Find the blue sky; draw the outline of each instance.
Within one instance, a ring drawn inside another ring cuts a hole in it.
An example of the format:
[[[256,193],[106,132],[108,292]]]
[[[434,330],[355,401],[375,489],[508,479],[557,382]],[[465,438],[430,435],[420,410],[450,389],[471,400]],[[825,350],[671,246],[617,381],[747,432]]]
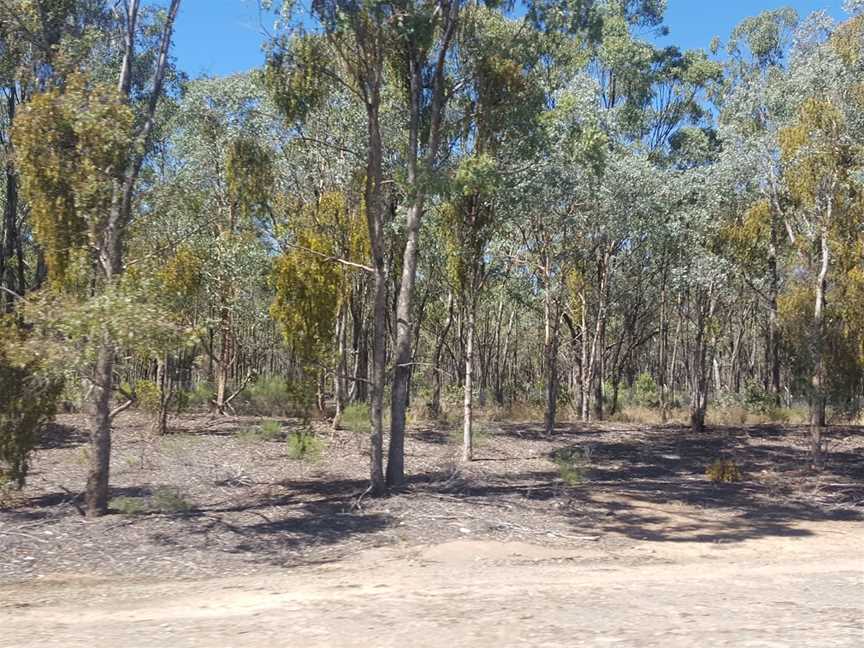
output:
[[[273,15],[265,15],[260,20],[256,0],[184,0],[181,6],[174,41],[174,53],[181,68],[193,77],[203,74],[220,75],[246,70],[259,66],[263,61],[261,45],[265,37],[263,28],[272,26]],[[669,0],[666,23],[670,29],[670,35],[658,42],[665,44],[674,44],[686,48],[707,47],[715,35],[725,40],[731,30],[742,18],[784,5],[791,6],[804,15],[823,8],[836,17],[842,16],[842,0],[791,0],[774,2],[767,0]]]

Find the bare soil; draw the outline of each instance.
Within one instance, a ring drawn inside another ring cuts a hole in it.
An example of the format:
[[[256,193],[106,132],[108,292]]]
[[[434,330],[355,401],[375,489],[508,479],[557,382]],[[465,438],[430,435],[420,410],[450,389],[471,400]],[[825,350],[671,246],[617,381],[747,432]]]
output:
[[[809,471],[805,430],[774,427],[713,429],[697,437],[682,429],[627,425],[563,426],[548,438],[535,424],[489,423],[474,463],[462,465],[446,430],[417,425],[408,438],[406,463],[412,478],[403,492],[379,501],[366,496],[366,439],[349,432],[319,431],[329,443],[318,461],[291,460],[285,443],[245,439],[239,433],[260,421],[236,417],[185,416],[175,421],[176,433],[158,439],[149,435],[147,418],[130,412],[116,429],[112,473],[113,497],[149,497],[167,488],[181,495],[189,510],[85,519],[79,512],[86,459],[82,417],[62,416],[38,452],[29,484],[0,509],[0,646],[191,646],[372,645],[693,646],[864,646],[864,435],[859,429],[833,428],[826,469],[818,474]],[[589,458],[582,483],[565,483],[551,457],[562,448],[577,448]],[[733,458],[743,471],[742,482],[715,485],[704,476],[707,465],[718,458]]]

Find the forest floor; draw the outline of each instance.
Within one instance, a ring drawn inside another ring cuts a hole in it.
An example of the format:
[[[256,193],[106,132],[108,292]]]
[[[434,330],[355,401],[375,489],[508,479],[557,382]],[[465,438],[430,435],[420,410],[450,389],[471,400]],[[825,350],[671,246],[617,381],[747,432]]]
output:
[[[864,646],[864,430],[833,427],[825,470],[815,475],[808,468],[806,431],[792,427],[715,428],[697,437],[680,428],[630,425],[564,425],[548,438],[536,424],[485,423],[474,463],[460,465],[458,442],[434,426],[415,426],[406,445],[407,489],[380,501],[366,496],[366,437],[348,432],[321,432],[328,442],[317,461],[289,459],[286,443],[262,441],[247,431],[261,420],[242,417],[183,416],[174,421],[175,433],[154,439],[143,416],[128,412],[118,420],[112,462],[112,498],[149,509],[136,515],[116,513],[91,521],[79,514],[87,458],[83,417],[62,415],[36,455],[28,486],[3,502],[0,517],[0,646],[305,646],[375,645],[688,646]],[[704,476],[706,467],[718,458],[733,458],[744,474],[737,484],[714,484]],[[554,457],[574,449],[579,459],[562,472]]]

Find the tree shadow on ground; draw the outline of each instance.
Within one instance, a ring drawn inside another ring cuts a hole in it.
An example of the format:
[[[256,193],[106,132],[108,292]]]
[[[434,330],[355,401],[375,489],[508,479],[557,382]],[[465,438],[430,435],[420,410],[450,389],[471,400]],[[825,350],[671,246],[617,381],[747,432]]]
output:
[[[69,448],[78,446],[87,442],[88,436],[85,431],[72,426],[52,422],[46,425],[39,435],[37,449],[40,450]]]
[[[566,486],[557,470],[541,470],[464,483],[448,490],[452,495],[466,500],[519,498],[537,500],[564,499],[569,502],[566,515],[570,527],[580,533],[614,534],[634,539],[675,542],[735,542],[769,536],[786,537],[803,536],[812,533],[797,526],[804,521],[864,520],[864,459],[853,452],[834,451],[827,459],[825,468],[818,476],[810,473],[807,443],[790,444],[790,436],[801,437],[802,431],[767,427],[754,429],[726,428],[695,436],[686,429],[662,428],[604,429],[575,425],[550,437],[539,426],[518,430],[508,425],[501,428],[504,435],[563,442],[547,456],[551,460],[561,450],[576,451],[583,482]],[[719,485],[706,478],[706,468],[717,458],[732,458],[744,472],[742,482]],[[831,429],[829,439],[862,435],[858,429]],[[420,488],[436,488],[443,476],[430,475],[428,480],[414,479]]]

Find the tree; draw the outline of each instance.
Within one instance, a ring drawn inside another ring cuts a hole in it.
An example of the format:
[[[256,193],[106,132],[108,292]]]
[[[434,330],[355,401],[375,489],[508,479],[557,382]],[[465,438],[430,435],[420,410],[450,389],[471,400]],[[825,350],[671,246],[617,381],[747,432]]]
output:
[[[49,90],[38,102],[32,102],[19,117],[15,136],[20,152],[27,199],[34,204],[40,235],[51,246],[49,267],[56,282],[65,280],[71,249],[86,249],[96,263],[98,284],[103,287],[114,285],[123,271],[123,249],[126,233],[133,214],[135,191],[154,128],[156,111],[163,89],[173,26],[181,0],[172,0],[164,19],[150,89],[137,120],[131,103],[140,7],[140,0],[127,0],[123,6],[123,42],[122,59],[116,89],[80,76],[70,84],[68,91]],[[91,377],[91,454],[85,499],[88,515],[97,516],[107,512],[112,419],[123,409],[110,407],[114,388],[115,346],[107,329],[103,334]],[[40,166],[44,155],[53,155],[61,165],[50,170]],[[69,178],[60,169],[77,171]],[[45,177],[36,180],[41,168]]]

